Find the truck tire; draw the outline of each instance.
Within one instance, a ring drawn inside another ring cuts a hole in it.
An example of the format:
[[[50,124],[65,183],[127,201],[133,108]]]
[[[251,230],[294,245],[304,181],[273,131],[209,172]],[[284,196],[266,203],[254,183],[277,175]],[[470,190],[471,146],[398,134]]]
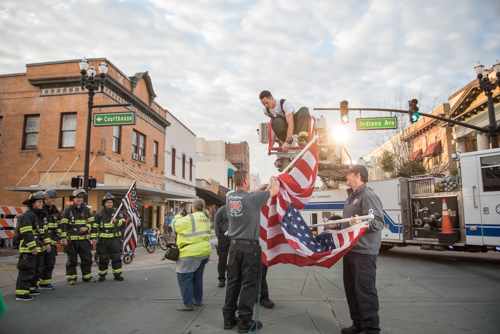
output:
[[[381,251],[386,251],[391,249],[395,246],[385,245],[381,245],[380,250]]]

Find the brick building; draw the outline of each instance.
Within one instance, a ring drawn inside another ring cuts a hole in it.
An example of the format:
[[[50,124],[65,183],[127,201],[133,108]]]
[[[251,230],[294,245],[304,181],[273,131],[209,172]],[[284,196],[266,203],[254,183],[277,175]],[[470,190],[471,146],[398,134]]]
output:
[[[238,143],[225,143],[225,151],[226,159],[232,163],[237,169],[242,169],[250,173],[250,159],[249,146],[247,142],[242,142]]]
[[[0,168],[4,176],[0,179],[0,204],[20,206],[23,200],[32,192],[49,188],[57,190],[59,197],[57,204],[62,209],[67,203],[68,197],[73,190],[70,186],[71,178],[83,174],[88,110],[88,95],[86,89],[82,89],[79,65],[79,59],[26,65],[26,73],[0,75],[0,120],[1,124],[0,149]],[[109,68],[106,78],[104,91],[98,90],[94,97],[94,105],[133,103],[129,109],[137,113],[136,125],[115,127],[92,127],[90,155],[90,175],[97,179],[97,188],[89,192],[88,204],[95,210],[101,210],[101,199],[107,191],[119,199],[125,195],[133,180],[137,180],[137,186],[141,215],[146,226],[156,226],[162,221],[165,198],[178,198],[195,197],[194,188],[165,177],[165,134],[170,123],[166,120],[166,111],[156,101],[151,78],[147,72],[140,72],[128,77],[106,58],[88,59],[95,67],[103,61]],[[126,111],[123,107],[94,109],[94,113]]]

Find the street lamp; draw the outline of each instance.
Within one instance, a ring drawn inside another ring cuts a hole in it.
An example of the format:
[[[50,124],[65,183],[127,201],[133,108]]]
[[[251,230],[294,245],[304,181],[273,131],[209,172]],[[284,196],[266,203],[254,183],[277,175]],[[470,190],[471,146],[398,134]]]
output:
[[[95,79],[97,71],[92,65],[89,69],[89,63],[84,57],[79,64],[80,68],[82,89],[85,88],[88,90],[88,116],[87,123],[86,146],[85,155],[84,178],[84,190],[88,195],[89,181],[89,157],[90,153],[91,131],[93,100],[95,94],[94,91],[98,91],[100,86],[102,92],[104,88],[105,77],[108,70],[107,64],[103,63],[99,64],[100,82],[96,84]]]
[[[493,90],[499,86],[500,76],[500,63],[497,59],[497,63],[493,65],[494,70],[496,73],[497,79],[496,83],[489,80],[489,70],[479,63],[474,68],[478,78],[480,91],[485,93],[488,100],[487,104],[488,108],[489,123],[489,135],[491,139],[491,144],[492,148],[499,148],[498,137],[500,126],[497,127],[493,99]]]

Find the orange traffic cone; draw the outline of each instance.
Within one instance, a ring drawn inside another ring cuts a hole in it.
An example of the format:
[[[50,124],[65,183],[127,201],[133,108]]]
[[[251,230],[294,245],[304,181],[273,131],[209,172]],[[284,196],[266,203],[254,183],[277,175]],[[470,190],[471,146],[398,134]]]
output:
[[[442,219],[442,233],[453,233],[448,211],[446,202],[444,198],[443,197],[443,201],[442,208],[443,206]]]

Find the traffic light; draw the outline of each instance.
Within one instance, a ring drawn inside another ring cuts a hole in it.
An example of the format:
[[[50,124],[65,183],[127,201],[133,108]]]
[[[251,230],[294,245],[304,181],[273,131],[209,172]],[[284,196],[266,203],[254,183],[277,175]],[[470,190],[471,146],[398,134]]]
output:
[[[344,124],[350,123],[349,122],[349,116],[348,101],[344,100],[345,101],[340,102],[341,119],[341,123]]]
[[[77,189],[82,187],[83,183],[83,179],[79,177],[72,177],[71,182],[71,187]]]
[[[418,101],[417,99],[412,99],[414,100],[409,101],[409,108],[408,113],[410,118],[410,122],[413,123],[417,122],[421,116],[418,114],[419,108],[417,107]]]

